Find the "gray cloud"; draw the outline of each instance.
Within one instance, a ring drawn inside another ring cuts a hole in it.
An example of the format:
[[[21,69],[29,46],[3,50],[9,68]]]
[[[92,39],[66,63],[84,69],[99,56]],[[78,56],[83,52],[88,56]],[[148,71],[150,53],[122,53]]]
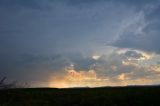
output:
[[[119,54],[115,52],[113,53],[108,57],[108,56],[106,57],[105,55],[98,59],[98,61],[93,65],[93,69],[96,70],[98,76],[103,78],[108,78],[113,82],[121,82],[121,80],[119,80],[119,76],[123,74],[126,75],[126,81],[132,81],[140,79],[144,79],[153,80],[154,78],[158,78],[160,74],[160,72],[157,71],[153,69],[151,65],[143,66],[142,67],[139,63],[139,60],[128,60],[131,58],[136,59],[138,59],[144,56],[140,53],[134,52],[136,51],[129,51],[131,50],[124,52],[126,53]],[[133,53],[134,55],[131,54]]]
[[[119,22],[126,18],[135,12],[133,8],[127,11],[128,6],[125,5],[119,6],[120,4],[114,4],[110,2],[99,2],[86,5],[77,5],[79,6],[70,5],[66,2],[50,1],[46,1],[46,3],[50,3],[50,8],[49,10],[45,8],[41,9],[35,9],[28,7],[28,6],[24,8],[22,1],[18,1],[13,3],[9,1],[2,1],[10,5],[8,6],[2,5],[1,7],[0,13],[3,14],[0,21],[1,22],[0,29],[1,35],[0,37],[2,42],[0,48],[4,50],[0,51],[3,53],[34,53],[49,54],[57,52],[72,51],[88,51],[93,50],[99,46],[99,45],[104,46],[101,42],[105,42],[106,40],[111,41],[114,39],[113,34],[116,33],[115,30],[112,30],[113,28],[118,30],[119,26],[120,26]],[[40,4],[46,4],[41,1],[37,1],[33,0],[28,4],[35,4],[31,2],[36,2]],[[14,6],[14,3],[22,7],[15,7],[19,9],[12,9],[12,6]],[[118,17],[117,16],[118,13],[123,14]],[[120,8],[114,8],[118,6]]]
[[[158,29],[160,25],[159,18],[158,12],[160,8],[159,9],[159,5],[153,9],[152,8],[148,9],[147,10],[140,13],[138,13],[142,15],[137,15],[137,19],[125,28],[122,33],[121,32],[119,39],[112,45],[124,48],[132,48],[139,49],[147,51],[159,53],[160,51],[160,49],[158,45],[159,41],[159,29]],[[151,12],[148,12],[149,11]]]
[[[158,45],[159,39],[158,34],[159,22],[158,7],[150,10],[152,11],[147,12],[148,7],[153,8],[155,1],[147,0],[142,0],[140,1],[136,0],[132,1],[128,0],[119,0],[118,2],[114,0],[60,0],[21,0],[0,0],[0,12],[1,16],[0,23],[0,76],[7,76],[11,79],[15,79],[27,81],[46,81],[48,76],[52,73],[58,72],[56,73],[64,72],[65,68],[73,64],[76,71],[80,71],[82,70],[87,71],[90,69],[94,68],[99,75],[103,76],[107,76],[114,79],[114,78],[123,73],[129,73],[135,70],[139,70],[134,66],[125,66],[122,64],[122,60],[126,60],[127,57],[138,58],[142,55],[133,51],[129,51],[122,55],[114,53],[109,57],[105,55],[100,57],[97,61],[92,58],[92,54],[100,50],[106,43],[121,48],[135,48],[159,53],[159,49]],[[136,72],[135,77],[144,77],[145,75],[140,74],[138,75],[138,72],[144,72],[140,70]],[[111,67],[116,65],[118,71],[115,71],[115,67]]]
[[[123,54],[123,55],[127,57],[135,59],[138,59],[144,56],[140,53],[135,52],[137,51],[128,51]]]
[[[61,74],[65,74],[67,69],[69,69],[73,64],[74,66],[74,70],[78,72],[80,71],[84,71],[95,70],[97,77],[103,79],[107,78],[113,83],[122,82],[119,78],[120,75],[125,74],[127,79],[124,80],[128,81],[132,81],[137,80],[142,78],[151,80],[159,77],[160,73],[150,67],[150,65],[146,66],[144,66],[138,65],[138,60],[132,61],[127,59],[129,58],[133,58],[137,59],[143,56],[142,55],[142,54],[129,50],[124,53],[120,54],[119,55],[117,51],[115,51],[111,54],[108,56],[104,54],[98,60],[94,60],[91,56],[83,56],[82,54],[78,53],[69,53],[53,55],[49,56],[35,55],[28,54],[22,55],[17,55],[17,56],[13,58],[9,56],[7,58],[5,57],[1,59],[0,64],[1,70],[1,75],[8,75],[8,77],[12,80],[17,79],[15,80],[21,81],[28,82],[34,85],[35,86],[39,86],[41,85],[36,85],[37,82],[43,84],[45,84],[51,76],[52,78],[57,77],[53,75]],[[125,64],[122,62],[126,62],[131,64]],[[135,55],[130,55],[133,53]]]

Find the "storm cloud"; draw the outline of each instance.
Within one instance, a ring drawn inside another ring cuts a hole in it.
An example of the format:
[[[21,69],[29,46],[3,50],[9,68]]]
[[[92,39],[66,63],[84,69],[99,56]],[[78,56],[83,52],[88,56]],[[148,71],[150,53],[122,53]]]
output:
[[[0,47],[0,76],[6,76],[11,80],[15,80],[27,82],[34,86],[48,86],[48,80],[59,75],[65,77],[71,69],[74,74],[89,78],[85,75],[91,75],[91,83],[95,81],[103,80],[102,82],[107,79],[111,82],[106,82],[99,85],[107,85],[120,82],[125,79],[130,84],[134,84],[133,81],[141,79],[148,79],[152,81],[147,83],[150,84],[159,83],[158,75],[159,77],[159,66],[158,62],[160,50],[159,45],[159,33],[160,22],[159,18],[160,0],[136,0],[132,1],[128,0],[54,0],[12,0],[1,0],[0,3]],[[92,80],[92,74],[94,77]],[[92,86],[94,86],[94,82]]]
[[[160,16],[158,12],[159,12],[160,8],[159,4],[158,4],[153,7],[148,7],[140,12],[134,17],[133,18],[131,23],[125,28],[123,30],[119,37],[119,39],[113,43],[113,45],[124,48],[133,48],[147,51],[152,52],[160,53],[159,43],[159,24],[160,26],[159,18]]]

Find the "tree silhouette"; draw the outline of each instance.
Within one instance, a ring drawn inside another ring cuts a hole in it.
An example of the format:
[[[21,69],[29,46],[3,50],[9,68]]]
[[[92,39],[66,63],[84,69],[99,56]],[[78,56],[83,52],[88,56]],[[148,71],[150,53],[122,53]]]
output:
[[[2,85],[4,81],[6,78],[7,77],[3,77],[0,81],[0,85]]]
[[[6,83],[4,82],[7,78],[8,77],[3,77],[0,81],[0,89],[4,89],[17,88],[29,88],[30,86],[27,82],[23,83],[24,84],[18,83],[18,81],[14,81],[10,83]]]

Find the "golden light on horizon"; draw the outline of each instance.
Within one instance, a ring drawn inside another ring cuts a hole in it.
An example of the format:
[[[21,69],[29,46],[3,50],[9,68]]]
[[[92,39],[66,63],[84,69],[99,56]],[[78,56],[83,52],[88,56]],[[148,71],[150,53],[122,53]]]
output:
[[[130,79],[130,75],[133,75],[131,74],[125,74],[123,73],[118,76],[117,75],[117,80],[120,80],[116,82],[112,82],[110,78],[98,78],[97,75],[94,70],[86,71],[82,71],[78,72],[74,70],[68,70],[66,75],[64,75],[56,77],[50,79],[49,83],[49,87],[56,88],[64,88],[81,87],[93,87],[110,86],[119,86],[136,85],[142,85],[151,83],[152,80],[144,78],[141,78],[133,80]]]
[[[120,74],[118,79],[121,80],[125,80],[125,74],[123,73],[121,74]]]
[[[51,83],[48,85],[51,87],[61,88],[76,87],[85,87],[90,86],[90,87],[95,85],[97,84],[93,83],[97,78],[96,74],[94,70],[84,71],[80,71],[78,72],[74,70],[67,70],[67,74],[65,75],[60,76],[62,77],[56,78],[51,79]]]
[[[138,56],[128,57],[123,59],[123,58],[119,61],[117,61],[122,63],[118,64],[112,64],[109,66],[105,67],[105,64],[93,64],[95,68],[90,68],[90,70],[76,70],[73,62],[70,66],[66,67],[64,71],[59,74],[52,75],[55,77],[50,76],[52,77],[49,80],[49,87],[61,88],[78,87],[91,87],[110,86],[120,86],[135,85],[139,85],[150,84],[154,82],[154,79],[148,75],[148,77],[145,77],[143,78],[136,74],[142,73],[138,71],[142,71],[143,74],[148,73],[160,72],[160,66],[156,64],[149,64],[149,61],[155,58],[152,57],[157,56],[153,53],[147,53],[142,51],[136,50]],[[127,50],[123,49],[115,52],[119,53],[118,56],[124,56],[123,54],[128,51]],[[97,60],[102,57],[99,55],[91,55],[92,59]],[[128,72],[127,72],[122,70],[128,70]],[[117,74],[112,74],[113,73],[119,73]],[[106,59],[107,62],[107,58],[103,58]],[[111,75],[110,73],[107,72],[111,72]],[[146,62],[146,65],[143,64],[145,64]]]

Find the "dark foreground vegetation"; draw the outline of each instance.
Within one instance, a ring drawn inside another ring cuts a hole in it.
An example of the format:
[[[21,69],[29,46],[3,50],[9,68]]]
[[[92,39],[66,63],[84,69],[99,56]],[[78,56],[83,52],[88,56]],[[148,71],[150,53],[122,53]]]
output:
[[[62,89],[41,88],[15,89],[10,89],[0,90],[0,106],[160,106],[160,88],[159,86],[155,86],[149,87],[151,86],[148,86],[144,87],[114,87],[94,88],[82,88]]]

